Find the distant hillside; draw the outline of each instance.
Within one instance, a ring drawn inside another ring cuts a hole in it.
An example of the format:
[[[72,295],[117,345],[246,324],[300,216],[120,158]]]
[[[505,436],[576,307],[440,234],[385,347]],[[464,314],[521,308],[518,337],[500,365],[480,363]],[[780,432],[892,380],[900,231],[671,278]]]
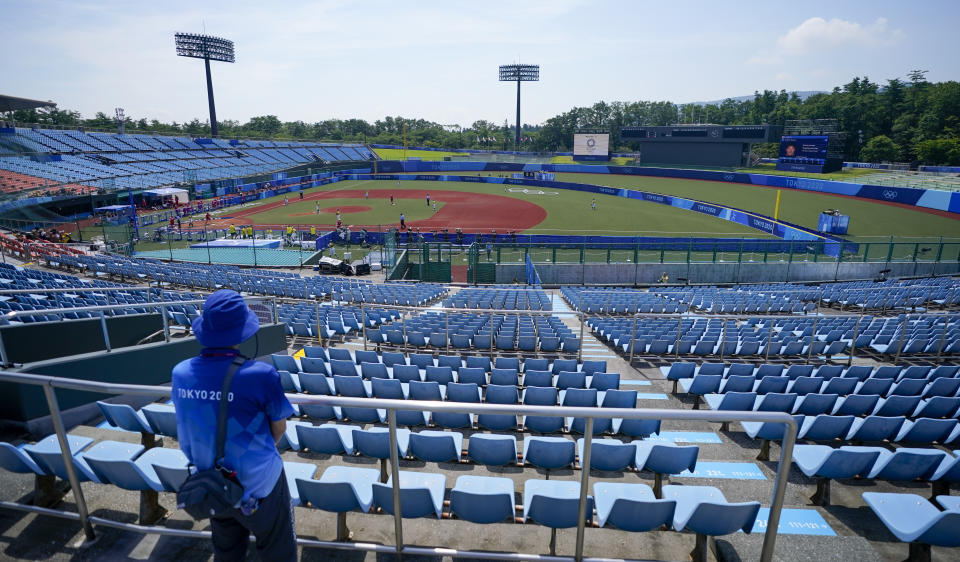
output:
[[[703,101],[689,102],[695,105],[717,105],[721,103],[726,99],[732,99],[733,101],[740,102],[751,101],[754,99],[754,95],[746,95],[744,96],[740,96],[710,101]],[[825,94],[830,92],[822,91],[798,91],[788,93],[796,93],[801,100],[805,100],[810,97],[817,94]]]

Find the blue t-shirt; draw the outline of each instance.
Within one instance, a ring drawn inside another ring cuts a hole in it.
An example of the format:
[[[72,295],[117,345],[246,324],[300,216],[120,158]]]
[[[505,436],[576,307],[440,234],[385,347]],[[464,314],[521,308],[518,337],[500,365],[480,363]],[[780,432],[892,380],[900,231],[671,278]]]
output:
[[[281,473],[283,465],[270,430],[270,422],[286,419],[293,414],[293,408],[284,395],[279,376],[273,366],[261,362],[247,361],[236,373],[231,384],[223,465],[237,472],[237,478],[244,488],[244,498],[264,498],[270,493]],[[219,409],[219,396],[226,371],[237,354],[235,350],[205,349],[201,355],[181,362],[174,367],[172,374],[172,397],[176,410],[178,437],[181,450],[199,470],[211,469],[214,463],[217,416]]]

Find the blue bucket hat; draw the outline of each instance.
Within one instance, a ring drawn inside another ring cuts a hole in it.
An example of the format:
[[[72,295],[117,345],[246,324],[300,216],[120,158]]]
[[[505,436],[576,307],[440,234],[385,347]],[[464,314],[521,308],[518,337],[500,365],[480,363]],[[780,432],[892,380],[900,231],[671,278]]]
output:
[[[202,315],[193,321],[192,328],[197,340],[206,347],[228,347],[239,344],[253,336],[259,329],[259,321],[257,316],[247,305],[239,294],[233,290],[223,289],[215,292],[208,297],[205,303]]]

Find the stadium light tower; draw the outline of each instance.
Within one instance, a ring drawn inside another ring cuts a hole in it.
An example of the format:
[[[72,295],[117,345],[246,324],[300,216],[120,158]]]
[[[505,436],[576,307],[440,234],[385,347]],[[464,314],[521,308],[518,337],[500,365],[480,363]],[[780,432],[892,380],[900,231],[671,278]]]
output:
[[[205,63],[207,91],[211,129],[211,137],[218,137],[218,132],[210,67],[210,60],[231,63],[235,63],[234,45],[232,41],[222,38],[198,34],[176,33],[175,37],[176,55],[185,57],[203,59]]]
[[[499,66],[499,81],[516,81],[517,85],[517,102],[516,121],[515,150],[519,150],[520,140],[521,121],[520,112],[520,86],[522,81],[539,81],[539,65],[531,64],[511,64]]]

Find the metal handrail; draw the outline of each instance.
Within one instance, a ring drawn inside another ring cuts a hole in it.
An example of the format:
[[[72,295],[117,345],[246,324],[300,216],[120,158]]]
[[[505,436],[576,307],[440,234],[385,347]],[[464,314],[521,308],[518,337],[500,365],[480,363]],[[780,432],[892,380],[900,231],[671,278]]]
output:
[[[768,304],[783,297],[789,297],[792,302],[805,304],[810,303],[815,303],[815,308],[811,313],[818,313],[823,297],[824,289],[811,287],[810,289],[797,289],[780,291],[772,290],[765,291],[757,290],[742,290],[736,291],[728,290],[727,294],[740,296],[742,307],[744,292],[753,295],[761,295],[766,293]],[[651,286],[648,291],[630,288],[622,291],[582,289],[577,294],[576,311],[582,311],[584,295],[606,295],[608,304],[611,297],[617,295],[636,295],[636,303],[639,307],[639,295],[646,294],[659,297],[665,301],[678,293],[674,291],[668,291],[660,292],[658,287]],[[812,292],[819,293],[815,301],[802,299],[794,297],[795,294],[808,294]],[[694,306],[679,299],[671,299],[672,302],[678,305],[683,304],[688,306],[688,311]],[[713,287],[715,291],[720,292],[727,289]],[[561,290],[560,297],[566,299]],[[792,314],[789,312],[784,312],[779,315]],[[774,315],[777,313],[763,313]],[[676,288],[676,285],[669,288]]]
[[[198,304],[201,305],[206,302],[202,299],[182,301],[162,301],[141,303],[91,306],[43,309],[18,311],[9,311],[2,316],[9,319],[13,319],[24,316],[55,314],[62,314],[70,312],[92,312],[105,311],[119,309],[125,309],[133,307],[166,307],[172,305],[185,305],[189,304],[194,305]],[[257,297],[261,299],[269,297]]]
[[[367,307],[409,310],[428,312],[468,313],[510,315],[552,316],[553,315],[587,317],[591,318],[600,317],[615,319],[634,318],[662,318],[675,320],[679,318],[686,319],[723,319],[730,320],[769,319],[781,321],[787,319],[798,319],[811,318],[807,316],[762,313],[740,314],[725,314],[689,312],[685,313],[638,313],[614,316],[596,313],[586,313],[574,310],[566,311],[550,310],[552,311],[519,309],[482,309],[447,307],[426,308],[413,306],[382,303],[347,301],[341,301],[357,305],[362,304]],[[901,313],[908,316],[960,316],[956,311],[905,312]],[[853,318],[876,315],[860,313],[829,314],[829,318]]]
[[[586,418],[586,430],[584,434],[584,457],[581,461],[580,498],[574,561],[582,560],[590,470],[589,457],[592,441],[592,423],[595,418],[651,419],[656,420],[689,420],[711,422],[751,421],[765,423],[783,423],[786,427],[772,495],[770,510],[760,558],[764,562],[772,560],[798,424],[790,414],[775,412],[686,410],[681,409],[597,408],[554,406],[533,406],[517,404],[464,403],[295,394],[286,396],[292,403],[384,409],[388,410],[395,527],[395,546],[388,550],[381,544],[375,549],[365,543],[327,543],[297,538],[300,544],[346,549],[393,552],[399,555],[442,551],[447,555],[522,560],[570,560],[570,557],[544,557],[515,553],[511,555],[458,551],[454,549],[428,549],[404,546],[402,536],[402,520],[399,490],[399,462],[396,443],[397,437],[396,411],[418,411],[553,416],[558,415]],[[34,385],[43,387],[78,510],[77,516],[89,541],[94,539],[93,523],[114,526],[102,519],[89,517],[84,496],[74,467],[65,429],[54,389],[59,388],[113,394],[127,394],[145,396],[170,396],[171,387],[110,383],[63,378],[34,374],[0,372],[0,382]],[[208,532],[150,527],[141,532],[180,536],[209,537]],[[0,502],[0,507],[40,512],[35,508],[10,502]],[[73,518],[74,514],[65,511],[45,510],[45,514]]]
[[[556,315],[567,316],[587,316],[584,313],[572,310],[570,311],[515,309],[491,309],[444,307],[427,308],[407,305],[398,305],[386,303],[347,301],[339,301],[358,306],[362,305],[369,308],[380,308],[417,311],[428,313],[438,312],[457,313],[463,313],[511,315],[552,316]]]
[[[0,295],[25,294],[60,293],[86,293],[109,292],[130,292],[135,291],[140,292],[153,290],[156,287],[145,287],[129,286],[127,287],[95,287],[73,288],[47,288],[25,289],[0,289]]]
[[[492,309],[481,309],[446,307],[428,308],[412,306],[359,302],[361,315],[364,320],[361,329],[361,335],[363,342],[364,350],[367,350],[368,342],[366,334],[367,326],[365,318],[365,308],[384,309],[393,309],[402,311],[433,312],[442,312],[446,314],[471,314],[488,316],[492,326],[494,316],[551,316],[575,316],[580,326],[578,341],[577,360],[582,360],[585,318],[586,314],[578,311],[530,310],[518,309],[514,310]],[[488,351],[491,355],[496,351],[495,338],[491,336],[491,343]],[[403,350],[406,351],[406,324],[404,321],[403,325],[404,333],[404,342]],[[447,351],[450,351],[449,336],[449,325],[445,330],[447,337]]]
[[[14,311],[10,311],[0,316],[8,320],[14,320],[20,317],[39,315],[75,313],[98,312],[105,349],[108,353],[112,350],[106,319],[105,311],[134,308],[159,309],[163,327],[164,341],[170,342],[170,328],[168,319],[165,309],[172,306],[195,305],[202,307],[205,303],[205,299],[192,299],[194,300],[171,301],[156,301],[141,303],[91,306]],[[267,302],[271,303],[270,323],[278,323],[277,298],[269,296],[243,296],[244,302]],[[11,366],[3,339],[3,330],[0,330],[0,370]],[[137,290],[150,290],[147,288],[140,288]]]

